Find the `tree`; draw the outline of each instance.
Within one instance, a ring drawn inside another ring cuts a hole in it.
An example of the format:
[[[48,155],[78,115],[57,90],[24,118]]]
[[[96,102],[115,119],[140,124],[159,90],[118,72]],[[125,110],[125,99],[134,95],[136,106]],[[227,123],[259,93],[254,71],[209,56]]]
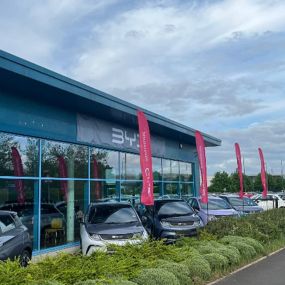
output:
[[[230,191],[231,185],[231,180],[228,174],[224,170],[223,172],[219,172],[215,173],[215,174],[211,181],[211,185],[209,187],[209,192],[221,192]]]

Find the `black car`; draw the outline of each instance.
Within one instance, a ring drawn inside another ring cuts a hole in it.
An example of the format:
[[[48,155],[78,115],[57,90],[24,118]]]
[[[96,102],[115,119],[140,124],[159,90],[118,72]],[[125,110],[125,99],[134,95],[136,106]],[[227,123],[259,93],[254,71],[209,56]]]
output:
[[[141,215],[143,224],[150,235],[155,238],[160,239],[166,239],[168,243],[174,241],[178,238],[183,237],[189,237],[197,235],[197,229],[203,226],[203,223],[200,218],[188,204],[184,200],[178,199],[168,199],[166,200],[155,200],[154,206],[149,206],[145,207],[139,211]]]
[[[27,266],[31,258],[32,254],[32,242],[29,235],[28,230],[23,224],[15,212],[7,211],[0,211],[0,260],[5,260],[9,259],[13,260],[19,256],[21,266]]]

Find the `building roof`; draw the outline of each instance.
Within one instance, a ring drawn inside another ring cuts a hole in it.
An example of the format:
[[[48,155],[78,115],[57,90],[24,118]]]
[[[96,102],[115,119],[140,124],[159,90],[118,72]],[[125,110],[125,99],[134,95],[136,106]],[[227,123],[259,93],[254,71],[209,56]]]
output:
[[[165,137],[174,138],[180,142],[195,145],[195,129],[186,126],[144,109],[113,96],[81,83],[42,67],[0,50],[0,72],[1,88],[12,90],[18,94],[53,104],[79,112],[95,116],[107,120],[123,124],[133,128],[137,128],[137,118],[136,111],[139,109],[145,113],[149,123],[150,131]],[[210,135],[202,133],[206,146],[217,146],[221,145],[221,140]]]

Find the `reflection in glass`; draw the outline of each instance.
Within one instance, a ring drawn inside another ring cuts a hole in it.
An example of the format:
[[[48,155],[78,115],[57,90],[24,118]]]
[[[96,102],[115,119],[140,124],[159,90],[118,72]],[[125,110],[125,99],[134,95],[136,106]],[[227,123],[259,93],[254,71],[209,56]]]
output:
[[[115,151],[112,151],[100,149],[95,149],[95,148],[91,150],[91,159],[90,157],[91,170],[90,177],[96,179],[114,179],[119,178],[119,153]]]
[[[42,140],[42,176],[45,177],[75,178],[88,178],[88,148],[84,146],[64,143],[47,141],[48,140]]]
[[[125,153],[120,153],[121,155],[120,159],[121,163],[121,179],[128,180],[140,180],[142,179],[140,163],[140,156],[135,154]]]
[[[164,195],[169,195],[171,197],[177,197],[178,194],[179,196],[179,183],[164,183]]]
[[[109,181],[111,182],[105,181],[91,181],[90,188],[90,196],[91,202],[94,202],[100,200],[104,200],[108,199],[117,200],[119,199],[119,189],[120,185],[118,181]]]
[[[153,177],[154,181],[157,181],[161,180],[162,176],[161,158],[152,157],[154,158],[152,158],[153,170]]]
[[[66,181],[67,187],[67,194],[63,193],[62,186],[60,181],[55,181],[47,180],[42,182],[41,217],[41,248],[53,247],[68,242],[78,241],[80,234],[79,225],[79,220],[82,216],[86,207],[87,185],[87,181],[75,181],[77,180]]]
[[[193,178],[192,173],[192,164],[190,163],[180,162],[180,181],[187,182],[191,182]]]
[[[16,135],[1,133],[0,131],[0,176],[28,176],[32,177],[34,176],[38,176],[38,140],[36,139],[19,136],[14,136]]]
[[[184,198],[188,198],[193,196],[193,184],[191,183],[183,183],[181,184],[180,185],[181,193],[181,197]]]
[[[23,190],[25,193],[25,201],[19,203],[16,180],[4,180],[0,179],[0,210],[16,211],[18,215],[23,224],[27,227],[30,235],[33,241],[34,249],[37,249],[37,231],[38,209],[37,195],[38,191],[38,185],[37,181],[31,180],[23,180]]]
[[[140,198],[142,187],[142,182],[127,182],[121,184],[121,200],[123,201],[127,201],[131,203],[133,205],[140,203]]]
[[[162,159],[163,173],[163,180],[166,181],[178,181],[179,179],[179,162],[177,161]]]

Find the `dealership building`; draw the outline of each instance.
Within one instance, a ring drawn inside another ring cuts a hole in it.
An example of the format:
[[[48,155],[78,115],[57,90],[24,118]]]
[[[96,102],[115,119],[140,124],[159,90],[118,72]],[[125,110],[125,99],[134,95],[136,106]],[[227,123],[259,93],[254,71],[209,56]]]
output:
[[[0,209],[16,211],[23,222],[28,228],[33,240],[33,251],[34,255],[79,245],[79,220],[90,202],[107,199],[114,199],[122,201],[129,201],[134,204],[139,203],[142,184],[138,143],[138,126],[136,113],[139,107],[63,76],[0,50]],[[199,170],[195,142],[195,130],[143,109],[148,120],[151,136],[153,160],[154,192],[156,197],[163,196],[171,197],[175,195],[181,197],[196,196],[199,188]],[[220,140],[207,134],[203,134],[207,148],[221,144]]]

